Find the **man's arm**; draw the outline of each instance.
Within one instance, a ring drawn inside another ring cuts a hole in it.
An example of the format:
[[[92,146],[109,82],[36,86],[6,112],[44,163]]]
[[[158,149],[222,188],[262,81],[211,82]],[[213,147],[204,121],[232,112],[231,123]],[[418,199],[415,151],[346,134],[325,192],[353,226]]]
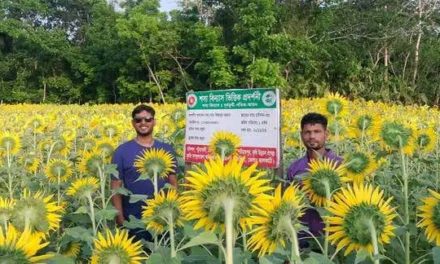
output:
[[[111,198],[112,203],[115,208],[118,212],[115,219],[117,225],[122,225],[124,221],[122,201],[122,195],[120,194],[114,194]],[[122,187],[122,181],[120,180],[116,180],[112,179],[111,182],[111,189],[114,190],[119,188]]]
[[[175,188],[177,189],[178,187],[177,178],[176,174],[171,174],[168,176],[168,180],[171,185]]]

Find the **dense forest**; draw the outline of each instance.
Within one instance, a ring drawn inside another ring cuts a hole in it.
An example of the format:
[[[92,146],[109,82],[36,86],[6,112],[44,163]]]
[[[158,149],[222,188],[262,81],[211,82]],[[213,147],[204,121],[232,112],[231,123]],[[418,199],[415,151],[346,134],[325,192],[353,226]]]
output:
[[[279,87],[284,98],[321,96],[326,92],[338,92],[349,97],[437,105],[440,101],[440,0],[211,0],[181,0],[179,9],[166,13],[160,11],[159,0],[128,0],[117,4],[103,0],[0,0],[0,102],[7,103],[27,102],[42,103],[76,103],[163,102],[182,101],[186,92],[192,90],[265,87]]]

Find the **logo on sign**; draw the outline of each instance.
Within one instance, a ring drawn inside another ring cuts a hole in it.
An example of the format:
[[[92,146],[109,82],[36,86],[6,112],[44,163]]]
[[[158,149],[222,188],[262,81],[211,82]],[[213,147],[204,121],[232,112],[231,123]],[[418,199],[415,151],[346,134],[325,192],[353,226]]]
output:
[[[197,103],[197,96],[193,95],[195,94],[190,94],[189,96],[188,94],[187,101],[187,105],[191,108],[193,108]]]
[[[267,91],[263,93],[262,97],[262,101],[265,106],[269,107],[273,105],[276,101],[276,94],[272,91]]]

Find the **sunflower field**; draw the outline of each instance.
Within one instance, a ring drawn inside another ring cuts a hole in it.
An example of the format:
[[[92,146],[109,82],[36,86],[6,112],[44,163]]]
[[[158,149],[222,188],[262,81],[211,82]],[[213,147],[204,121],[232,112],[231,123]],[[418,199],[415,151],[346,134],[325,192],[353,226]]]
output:
[[[115,165],[111,164],[112,153],[118,145],[135,137],[130,114],[135,105],[0,105],[0,191],[0,263],[7,263],[226,263],[309,263],[440,263],[440,110],[423,106],[408,106],[359,100],[351,101],[337,94],[330,94],[325,97],[282,101],[282,143],[284,172],[292,161],[304,155],[305,151],[300,138],[300,118],[308,112],[318,112],[328,116],[330,137],[327,146],[344,159],[340,166],[329,159],[313,160],[301,184],[288,182],[274,171],[259,169],[256,164],[246,168],[241,158],[234,155],[239,139],[231,137],[229,147],[219,153],[213,148],[212,158],[203,164],[185,165],[183,158],[186,104],[153,105],[156,111],[155,137],[171,144],[178,154],[179,187],[176,191],[170,186],[156,192],[155,198],[132,194],[125,188],[110,190],[110,175],[118,174]],[[110,202],[114,193],[130,196],[130,202],[145,201],[141,219],[128,218],[123,228],[116,227],[114,221],[117,212]],[[299,219],[308,209],[314,207],[324,219],[324,233],[314,237]],[[163,177],[171,167],[165,154],[155,153],[159,161],[152,176],[145,172],[141,176],[150,178]],[[128,234],[127,229],[148,229],[155,237],[153,242],[135,241]],[[145,157],[139,157],[136,167],[145,167]],[[302,239],[307,241],[308,247],[302,246]],[[223,141],[229,140],[226,132]]]

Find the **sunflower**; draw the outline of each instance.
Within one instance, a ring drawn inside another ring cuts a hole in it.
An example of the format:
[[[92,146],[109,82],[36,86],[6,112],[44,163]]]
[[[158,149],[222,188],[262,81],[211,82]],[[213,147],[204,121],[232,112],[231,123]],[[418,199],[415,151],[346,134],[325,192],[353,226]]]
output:
[[[80,140],[80,145],[83,152],[90,152],[96,145],[96,140],[93,136],[89,135],[84,137]]]
[[[91,195],[98,190],[99,186],[99,180],[93,177],[84,177],[86,178],[81,178],[74,181],[68,189],[67,188],[66,194],[70,196],[75,196],[85,198]]]
[[[437,140],[437,135],[433,128],[428,128],[426,129],[418,130],[415,135],[415,139],[416,145],[417,150],[423,153],[430,153],[435,149]]]
[[[348,103],[347,99],[337,93],[329,93],[326,97],[320,100],[320,104],[321,112],[334,118],[338,118],[347,115],[349,111],[348,110]]]
[[[354,182],[354,183],[359,184],[363,183],[364,180],[377,170],[379,165],[373,156],[369,153],[365,153],[361,151],[355,151],[346,155],[344,159],[345,163],[346,176]]]
[[[175,109],[172,109],[169,115],[169,117],[174,124],[179,128],[183,128],[185,125],[186,115],[186,111],[184,107],[182,106],[178,106],[176,107],[172,107]]]
[[[413,152],[415,147],[414,140],[414,130],[410,125],[406,125],[401,122],[395,121],[391,121],[385,120],[377,124],[374,129],[374,137],[381,145],[386,151],[398,150],[402,147],[403,152],[408,155],[411,155]]]
[[[5,227],[9,226],[7,224],[10,220],[12,216],[13,210],[15,203],[15,201],[8,198],[4,198],[0,197],[0,224],[4,224],[4,228]]]
[[[46,125],[44,119],[41,115],[36,115],[31,118],[28,123],[27,126],[30,127],[33,133],[43,133],[46,127]]]
[[[321,160],[313,159],[309,164],[308,174],[304,178],[303,182],[303,186],[304,192],[308,195],[311,202],[318,206],[324,206],[327,200],[327,195],[331,195],[332,193],[340,188],[344,182],[350,181],[350,179],[344,176],[345,170],[343,166],[339,166],[337,161],[333,161],[329,159],[325,158]]]
[[[362,137],[369,136],[372,132],[375,125],[378,121],[380,117],[376,114],[372,113],[369,113],[362,111],[362,113],[358,114],[353,120],[352,124],[350,125],[348,133],[350,137],[362,139]]]
[[[224,158],[228,157],[236,153],[241,143],[241,141],[240,137],[233,133],[228,131],[216,131],[212,136],[209,145],[209,151],[213,156],[218,155]]]
[[[107,121],[105,121],[101,129],[101,135],[109,138],[113,138],[119,135],[122,129],[121,129],[119,125],[113,122]]]
[[[98,175],[99,173],[99,167],[101,167],[106,163],[106,159],[102,156],[100,152],[99,152],[95,150],[94,151],[90,151],[82,153],[82,156],[78,167],[80,172],[87,175]]]
[[[275,190],[274,196],[270,200],[265,201],[258,205],[258,209],[255,215],[251,219],[251,224],[258,226],[252,230],[253,235],[250,237],[248,245],[251,250],[255,251],[259,250],[259,256],[273,253],[278,246],[286,247],[286,240],[292,239],[292,231],[291,227],[298,231],[301,225],[299,219],[304,213],[304,203],[298,187],[293,185],[289,186],[283,193],[281,192],[282,188],[280,183]]]
[[[72,165],[70,161],[59,159],[51,159],[49,163],[47,165],[45,169],[45,173],[47,178],[52,182],[58,182],[58,178],[62,181],[66,181],[71,177],[72,173]]]
[[[152,199],[146,200],[146,206],[141,207],[143,208],[142,216],[142,220],[146,223],[147,229],[154,231],[157,234],[161,234],[168,225],[167,221],[173,221],[174,225],[183,226],[183,221],[182,223],[183,218],[181,206],[181,202],[175,189],[169,189],[166,193],[162,190]]]
[[[421,217],[421,221],[418,223],[418,227],[425,228],[425,233],[427,237],[430,242],[434,242],[438,246],[440,246],[440,193],[436,192],[432,190],[429,190],[431,196],[427,197],[423,199],[423,205],[419,206],[418,210],[422,212],[417,216]]]
[[[113,153],[116,147],[116,141],[109,138],[102,138],[98,140],[97,140],[94,147],[94,152],[101,153],[104,157],[109,158],[111,158],[111,156]]]
[[[16,201],[12,214],[11,221],[13,225],[21,230],[25,230],[27,227],[34,231],[45,233],[49,231],[58,229],[64,209],[62,205],[57,205],[57,202],[52,200],[53,195],[44,196],[42,192],[39,191],[33,194],[29,190],[24,190],[21,198]]]
[[[19,137],[16,135],[9,132],[4,132],[0,133],[0,153],[9,153],[9,155],[14,155],[18,153],[21,147],[21,143]]]
[[[384,200],[383,191],[370,185],[354,185],[354,188],[349,185],[335,194],[333,201],[327,202],[327,209],[331,215],[324,217],[330,226],[326,230],[330,232],[329,241],[339,250],[345,247],[345,256],[354,250],[358,251],[363,249],[370,253],[373,253],[373,244],[372,231],[374,227],[378,244],[388,244],[394,235],[394,231],[393,220],[397,215],[394,210],[390,205],[391,198]]]
[[[66,247],[61,250],[61,254],[66,256],[75,258],[78,257],[79,254],[81,249],[81,244],[77,242],[70,242]]]
[[[33,152],[30,152],[20,158],[20,162],[26,171],[33,174],[37,172],[40,166],[41,160],[41,159],[38,155]]]
[[[189,171],[186,179],[188,183],[184,185],[189,189],[184,191],[182,199],[183,203],[182,207],[186,220],[196,220],[195,229],[203,228],[207,230],[215,230],[218,228],[224,229],[225,213],[225,204],[231,201],[234,203],[233,220],[233,226],[236,227],[238,223],[244,230],[249,223],[250,217],[256,206],[271,197],[264,193],[272,189],[269,184],[271,180],[264,178],[266,172],[258,171],[255,164],[243,170],[243,164],[244,160],[234,157],[226,163],[219,157],[204,162],[204,169],[195,165],[195,170]]]
[[[135,159],[134,166],[141,175],[145,175],[152,179],[155,174],[158,177],[167,177],[169,173],[173,173],[175,164],[174,163],[173,156],[168,152],[162,149],[151,148],[146,150]]]
[[[132,264],[141,264],[143,260],[147,259],[146,254],[142,250],[142,246],[141,241],[133,242],[133,237],[129,239],[128,230],[121,230],[123,231],[117,229],[114,235],[107,229],[105,235],[100,232],[94,242],[94,247],[93,254],[91,258],[91,264],[117,263]]]
[[[33,263],[42,263],[42,261],[45,261],[52,257],[52,254],[38,255],[37,254],[38,251],[46,247],[50,242],[42,243],[43,236],[33,233],[29,229],[22,232],[18,231],[10,224],[5,232],[1,227],[0,230],[0,259],[1,263],[18,263],[22,264]]]

